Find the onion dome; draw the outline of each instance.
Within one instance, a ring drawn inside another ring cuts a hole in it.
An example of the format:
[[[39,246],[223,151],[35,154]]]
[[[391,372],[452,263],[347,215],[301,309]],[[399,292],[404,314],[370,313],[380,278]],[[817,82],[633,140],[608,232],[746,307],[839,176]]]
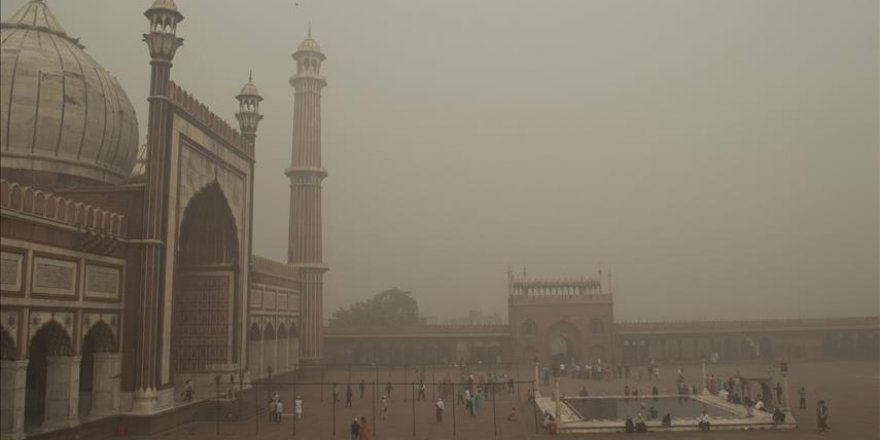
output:
[[[13,175],[20,171],[68,182],[117,183],[129,175],[135,162],[138,148],[138,126],[135,111],[127,95],[117,80],[86,53],[78,40],[69,36],[42,0],[32,0],[0,25],[1,56],[0,69],[0,146],[3,172]]]

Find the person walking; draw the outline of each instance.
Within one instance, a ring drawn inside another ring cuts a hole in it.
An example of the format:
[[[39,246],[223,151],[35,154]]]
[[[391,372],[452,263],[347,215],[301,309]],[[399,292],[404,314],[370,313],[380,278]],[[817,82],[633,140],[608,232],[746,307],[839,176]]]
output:
[[[802,386],[799,390],[798,392],[799,396],[799,409],[805,409],[807,408],[806,401],[807,394],[804,386]]]
[[[418,396],[417,400],[421,401],[422,400],[426,400],[426,387],[424,383],[425,382],[420,382],[418,386]]]
[[[277,401],[273,399],[270,399],[268,403],[268,411],[269,415],[270,423],[275,423],[276,421]]]
[[[282,423],[282,419],[284,407],[283,401],[279,398],[276,403],[276,424],[280,424]]]
[[[360,440],[361,436],[360,435],[360,427],[359,418],[355,417],[353,422],[352,422],[350,426],[350,430],[351,440]]]
[[[194,394],[194,387],[191,379],[187,379],[185,382],[184,386],[184,390],[183,394],[185,398],[185,401],[190,402],[193,400]]]
[[[782,398],[783,388],[781,384],[777,383],[775,388],[776,396],[776,400],[777,404],[782,404]]]
[[[368,423],[366,418],[362,416],[360,419],[360,425],[359,430],[360,440],[371,440],[372,431],[370,426]]]
[[[438,398],[435,404],[435,411],[436,419],[437,423],[442,423],[443,419],[443,412],[445,409],[445,405],[442,399],[443,398]]]
[[[831,428],[828,422],[829,414],[829,410],[824,400],[820,400],[817,405],[817,418],[818,432],[820,433],[831,432]]]
[[[347,384],[346,394],[346,398],[345,407],[347,408],[351,408],[353,407],[352,402],[353,393],[350,383],[348,386]]]
[[[295,417],[298,419],[302,419],[303,413],[303,401],[301,397],[302,396],[297,396],[294,403],[294,409]]]
[[[388,409],[388,401],[387,397],[383,395],[381,398],[382,411],[381,418],[383,420],[385,420],[387,415]]]
[[[389,382],[388,382],[385,387],[386,393],[387,398],[390,399],[392,394],[393,389],[394,389],[393,385]]]

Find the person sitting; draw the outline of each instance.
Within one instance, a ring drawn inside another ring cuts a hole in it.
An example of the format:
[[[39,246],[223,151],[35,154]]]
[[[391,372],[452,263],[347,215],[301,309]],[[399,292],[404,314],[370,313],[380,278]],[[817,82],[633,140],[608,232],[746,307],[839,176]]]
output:
[[[701,431],[709,431],[710,429],[710,421],[709,416],[706,411],[707,410],[703,410],[699,418],[698,419],[698,427],[699,427]]]
[[[516,407],[513,407],[510,412],[507,418],[508,421],[518,421],[518,415]]]
[[[666,413],[662,419],[661,422],[661,426],[664,427],[671,427],[671,417],[670,413]]]
[[[772,418],[774,423],[783,423],[785,420],[786,416],[784,412],[778,407],[776,407],[773,412],[773,414]]]
[[[580,392],[580,396],[583,397],[588,397],[589,395],[588,391],[586,387],[587,386],[583,386]]]
[[[764,411],[766,410],[765,407],[763,400],[758,399],[755,403],[754,405],[754,409],[760,411]]]
[[[636,432],[647,432],[647,427],[643,416],[641,412],[639,412],[636,419],[635,428]]]
[[[636,432],[635,431],[635,429],[633,421],[631,417],[627,417],[625,421],[625,432],[630,433]]]
[[[549,410],[545,410],[543,422],[544,429],[545,428],[549,429],[549,425],[554,422],[555,422],[555,418],[554,417],[550,412]]]

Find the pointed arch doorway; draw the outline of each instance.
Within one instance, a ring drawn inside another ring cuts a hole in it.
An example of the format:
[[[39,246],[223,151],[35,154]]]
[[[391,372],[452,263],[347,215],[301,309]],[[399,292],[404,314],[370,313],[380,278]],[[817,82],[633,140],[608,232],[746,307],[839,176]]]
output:
[[[235,221],[223,191],[215,181],[201,190],[192,198],[184,212],[179,231],[178,246],[176,250],[173,299],[172,344],[172,363],[175,385],[180,388],[187,379],[193,379],[197,388],[211,384],[217,367],[240,362],[237,337],[240,320],[236,311],[240,309],[237,291],[239,253],[238,236]]]

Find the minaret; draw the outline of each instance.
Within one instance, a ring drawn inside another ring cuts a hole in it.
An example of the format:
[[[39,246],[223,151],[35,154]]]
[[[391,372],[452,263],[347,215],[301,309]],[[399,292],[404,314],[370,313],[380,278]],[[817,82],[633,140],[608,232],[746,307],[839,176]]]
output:
[[[251,155],[253,155],[257,128],[263,117],[259,112],[259,104],[263,99],[259,94],[258,90],[252,81],[252,75],[249,75],[248,81],[242,88],[240,92],[236,97],[239,103],[239,111],[235,115],[239,123],[239,127],[245,143],[245,147]]]
[[[143,272],[137,328],[137,344],[135,377],[134,412],[153,413],[158,407],[157,391],[167,386],[162,378],[161,366],[170,363],[169,359],[162,359],[163,345],[171,341],[161,341],[160,319],[168,310],[162,310],[164,293],[164,240],[166,235],[164,219],[167,207],[168,171],[165,163],[170,159],[172,110],[166,98],[173,58],[183,39],[176,36],[176,25],[184,19],[172,0],[156,0],[145,13],[150,23],[149,33],[143,35],[151,58],[151,69],[144,199],[142,257],[142,268]]]
[[[327,85],[320,73],[321,64],[325,59],[316,41],[311,38],[311,29],[308,37],[298,47],[296,52],[292,55],[297,64],[297,73],[290,78],[290,84],[295,88],[291,166],[284,172],[290,179],[290,205],[288,249],[288,262],[298,267],[300,282],[301,345],[300,356],[304,364],[318,364],[322,357],[322,320],[323,275],[329,268],[322,262],[322,234],[321,201],[322,181],[327,175],[321,164],[321,89]]]
[[[242,88],[236,99],[239,103],[239,110],[235,115],[239,123],[239,127],[243,138],[243,146],[250,157],[255,157],[255,147],[256,133],[259,123],[264,117],[259,111],[259,103],[263,100],[253,82],[252,74],[249,74],[248,82]],[[248,325],[243,326],[242,344],[239,349],[237,361],[240,367],[249,369],[252,375],[256,375],[261,372],[252,370],[252,365],[244,365],[248,360],[247,356],[249,340],[246,335]],[[253,181],[249,185],[249,194],[248,198],[250,205],[248,209],[248,225],[252,225],[248,229],[248,255],[252,255],[253,231],[253,214],[254,186]],[[240,312],[242,322],[248,323],[248,308],[244,307]],[[254,175],[254,161],[250,161],[250,176],[252,180]]]

